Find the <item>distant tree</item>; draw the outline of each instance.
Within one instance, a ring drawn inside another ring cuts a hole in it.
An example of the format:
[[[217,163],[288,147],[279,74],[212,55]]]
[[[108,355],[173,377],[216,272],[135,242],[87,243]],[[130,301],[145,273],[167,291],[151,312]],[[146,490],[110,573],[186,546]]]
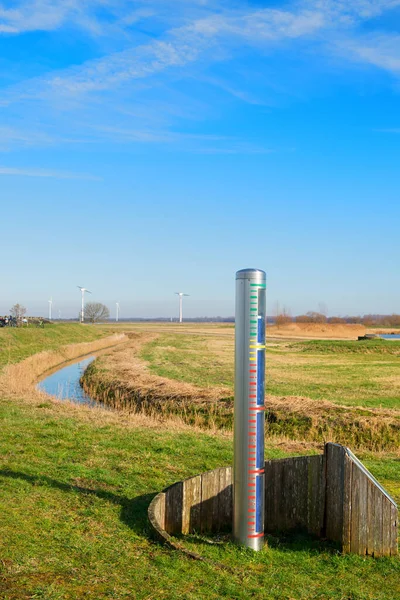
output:
[[[110,313],[108,307],[101,303],[92,302],[86,304],[84,314],[85,320],[89,321],[93,323],[103,320],[109,319]]]
[[[309,311],[304,315],[300,315],[296,317],[296,322],[301,323],[326,323],[327,319],[327,318],[324,314],[317,312],[313,311]]]
[[[22,319],[25,315],[27,311],[25,307],[18,303],[16,303],[16,304],[12,306],[10,310],[10,314],[18,320]]]
[[[283,310],[278,313],[275,318],[275,323],[278,327],[278,328],[292,322],[293,320],[290,314],[290,311],[288,310],[284,307]]]
[[[390,316],[391,326],[400,327],[400,315],[396,314],[394,314]]]
[[[362,323],[367,327],[371,327],[375,325],[375,326],[379,324],[378,319],[373,315],[364,315],[362,319]]]
[[[327,319],[329,324],[346,324],[346,320],[344,318],[336,316],[332,316]]]
[[[350,324],[361,324],[362,322],[362,317],[360,316],[351,316],[351,315],[345,317],[346,322]]]

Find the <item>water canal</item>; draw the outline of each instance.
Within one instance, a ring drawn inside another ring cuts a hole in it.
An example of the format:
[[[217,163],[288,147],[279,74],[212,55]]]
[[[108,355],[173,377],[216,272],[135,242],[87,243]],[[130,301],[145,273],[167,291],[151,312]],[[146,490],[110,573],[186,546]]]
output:
[[[64,367],[54,372],[38,383],[38,389],[61,400],[68,400],[80,404],[92,406],[98,406],[98,404],[85,393],[80,384],[80,379],[84,371],[87,367],[95,358],[95,356],[89,356],[89,357]]]

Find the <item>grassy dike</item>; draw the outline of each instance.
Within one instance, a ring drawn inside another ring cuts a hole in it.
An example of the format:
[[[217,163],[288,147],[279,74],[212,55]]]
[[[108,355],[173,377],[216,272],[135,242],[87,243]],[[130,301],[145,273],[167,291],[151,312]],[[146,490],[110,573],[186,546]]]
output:
[[[174,481],[230,462],[232,458],[231,436],[202,432],[174,422],[162,422],[144,417],[87,409],[34,397],[10,397],[5,391],[0,400],[0,598],[6,600],[39,598],[49,600],[92,598],[168,599],[249,598],[274,599],[391,600],[400,597],[400,560],[341,556],[327,543],[299,538],[268,538],[269,548],[256,554],[237,547],[225,540],[221,545],[209,546],[203,539],[189,538],[188,545],[200,553],[234,568],[232,573],[207,564],[191,560],[152,541],[147,521],[147,507],[155,492]],[[365,455],[366,462],[381,481],[400,501],[400,467],[396,455]],[[285,455],[284,450],[267,445],[266,455],[271,458]],[[22,341],[20,358],[27,356]]]
[[[46,324],[44,328],[33,326],[18,328],[0,328],[0,368],[5,365],[19,362],[39,352],[58,349],[63,345],[94,341],[111,334],[110,330],[100,326],[83,326],[77,323],[62,323],[58,324]]]
[[[400,397],[400,344],[395,342],[322,341],[301,342],[275,341],[267,343],[267,366],[266,429],[267,437],[281,437],[309,442],[333,441],[350,446],[353,450],[396,451],[400,446],[400,410],[398,410]],[[188,424],[207,429],[233,429],[233,336],[223,338],[215,331],[205,337],[200,334],[196,336],[178,333],[164,334],[149,339],[142,333],[127,345],[92,362],[82,379],[85,390],[93,397],[107,405],[154,414],[177,415]]]

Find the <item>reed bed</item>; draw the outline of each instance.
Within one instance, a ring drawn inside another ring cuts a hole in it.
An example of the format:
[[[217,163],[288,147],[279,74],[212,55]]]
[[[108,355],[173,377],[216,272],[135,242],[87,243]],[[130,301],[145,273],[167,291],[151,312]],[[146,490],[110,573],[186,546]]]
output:
[[[68,362],[85,356],[91,353],[109,348],[128,340],[128,337],[123,334],[115,334],[108,337],[89,342],[77,343],[67,345],[61,347],[56,350],[44,351],[33,355],[18,363],[7,365],[2,371],[0,375],[0,392],[10,394],[23,394],[32,390],[39,379],[48,372]]]
[[[233,430],[233,391],[227,386],[216,386],[202,387],[153,374],[139,355],[143,343],[155,341],[150,337],[144,338],[139,335],[137,339],[105,356],[99,358],[90,365],[82,377],[82,384],[86,392],[101,403],[119,410],[135,413],[144,413],[154,418],[165,419],[173,415],[177,416],[185,423],[206,430]],[[400,445],[400,414],[397,410],[341,406],[328,401],[316,401],[306,397],[266,395],[266,437],[318,444],[331,441],[349,445],[353,448],[377,452],[397,450]]]

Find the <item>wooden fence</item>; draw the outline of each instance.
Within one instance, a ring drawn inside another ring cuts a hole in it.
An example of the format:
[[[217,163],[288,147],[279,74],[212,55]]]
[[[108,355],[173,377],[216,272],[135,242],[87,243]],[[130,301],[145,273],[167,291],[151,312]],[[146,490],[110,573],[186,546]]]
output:
[[[296,529],[302,529],[313,535],[337,542],[345,553],[350,552],[363,555],[390,556],[397,554],[398,513],[396,504],[387,493],[350,450],[337,444],[330,443],[325,445],[324,455],[307,456],[265,461],[265,532],[270,533],[285,532]],[[232,467],[224,467],[174,484],[155,497],[149,508],[149,519],[156,533],[165,541],[172,543],[171,535],[198,532],[203,533],[230,530],[232,525]]]

